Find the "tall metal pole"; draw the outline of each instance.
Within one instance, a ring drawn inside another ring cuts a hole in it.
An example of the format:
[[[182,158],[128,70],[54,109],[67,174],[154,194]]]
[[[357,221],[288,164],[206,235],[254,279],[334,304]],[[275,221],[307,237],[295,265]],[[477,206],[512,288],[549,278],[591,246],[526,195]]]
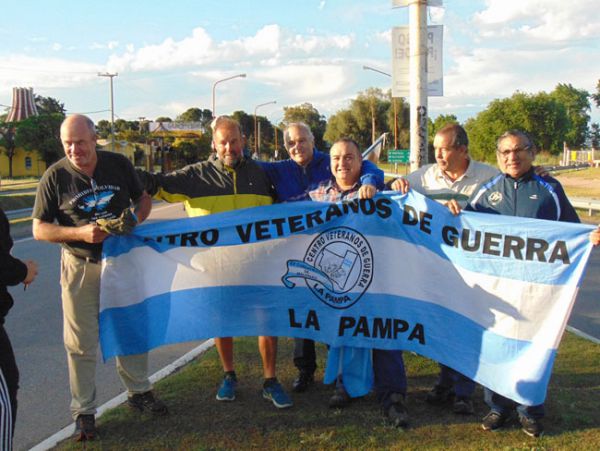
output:
[[[115,139],[114,116],[114,99],[113,82],[113,78],[119,74],[117,73],[111,73],[105,72],[107,73],[98,73],[98,76],[105,77],[110,77],[110,99],[111,121],[111,149],[114,153],[115,149]]]
[[[260,107],[271,104],[276,104],[276,101],[270,101],[257,105],[254,110],[254,150],[257,157],[258,159],[259,155],[259,133],[258,128],[257,111]]]
[[[212,88],[212,115],[213,119],[216,118],[215,101],[215,93],[217,84],[233,79],[238,78],[245,78],[247,74],[243,73],[239,74],[222,79],[215,81]]]
[[[428,162],[427,118],[428,114],[427,97],[427,2],[419,0],[409,4],[409,43],[410,55],[409,66],[410,88],[410,158],[411,172]]]

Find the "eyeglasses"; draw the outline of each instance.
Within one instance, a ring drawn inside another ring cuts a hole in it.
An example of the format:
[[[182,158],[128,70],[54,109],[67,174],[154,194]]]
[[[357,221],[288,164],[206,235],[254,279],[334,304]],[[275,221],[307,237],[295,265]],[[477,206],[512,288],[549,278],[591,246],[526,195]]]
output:
[[[530,145],[525,147],[518,147],[513,149],[509,149],[497,150],[497,154],[504,158],[508,158],[510,154],[518,155],[527,152],[529,152],[531,149]]]

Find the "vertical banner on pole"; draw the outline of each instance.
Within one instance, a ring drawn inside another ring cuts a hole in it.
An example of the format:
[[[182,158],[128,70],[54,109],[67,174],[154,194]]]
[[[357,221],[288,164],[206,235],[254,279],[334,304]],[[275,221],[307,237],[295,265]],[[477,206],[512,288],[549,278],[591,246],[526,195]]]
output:
[[[409,26],[400,26],[392,28],[392,97],[409,97],[409,63],[410,57],[409,42]],[[427,90],[428,96],[443,96],[443,25],[434,25],[428,26],[427,33]]]

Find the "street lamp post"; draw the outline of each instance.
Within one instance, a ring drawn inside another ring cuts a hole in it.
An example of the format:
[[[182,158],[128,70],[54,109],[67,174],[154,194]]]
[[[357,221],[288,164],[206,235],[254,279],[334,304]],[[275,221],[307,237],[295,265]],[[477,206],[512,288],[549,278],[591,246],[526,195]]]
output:
[[[111,149],[114,153],[115,149],[115,140],[114,117],[114,106],[113,83],[113,78],[119,74],[117,73],[112,73],[107,72],[103,73],[99,73],[96,75],[103,77],[110,77],[110,98],[111,120]]]
[[[212,88],[212,113],[213,119],[216,118],[215,103],[215,89],[217,84],[233,79],[238,78],[245,78],[247,74],[243,73],[239,74],[222,79],[215,81]]]
[[[392,97],[392,101],[394,113],[394,149],[398,149],[398,140],[397,111],[397,107],[396,98]],[[391,77],[391,74],[382,71],[375,68],[369,66],[363,65],[363,70],[369,70]]]
[[[255,149],[255,153],[258,158],[259,155],[259,137],[258,128],[257,111],[260,107],[271,104],[276,104],[276,101],[270,101],[257,105],[254,110],[254,123]]]

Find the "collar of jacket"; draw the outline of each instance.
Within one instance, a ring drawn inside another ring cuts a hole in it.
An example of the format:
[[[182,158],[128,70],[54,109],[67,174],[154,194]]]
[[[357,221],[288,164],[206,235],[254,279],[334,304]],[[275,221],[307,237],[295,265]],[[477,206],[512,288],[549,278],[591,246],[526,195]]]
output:
[[[223,162],[217,157],[216,153],[212,153],[207,160],[220,170],[225,170],[237,172],[241,167],[247,164],[247,160],[245,156],[242,156],[238,164],[234,168],[224,165]]]
[[[534,167],[532,166],[528,171],[518,178],[514,178],[508,174],[505,174],[507,179],[513,180],[519,183],[530,179],[534,177],[535,172],[534,171]]]

